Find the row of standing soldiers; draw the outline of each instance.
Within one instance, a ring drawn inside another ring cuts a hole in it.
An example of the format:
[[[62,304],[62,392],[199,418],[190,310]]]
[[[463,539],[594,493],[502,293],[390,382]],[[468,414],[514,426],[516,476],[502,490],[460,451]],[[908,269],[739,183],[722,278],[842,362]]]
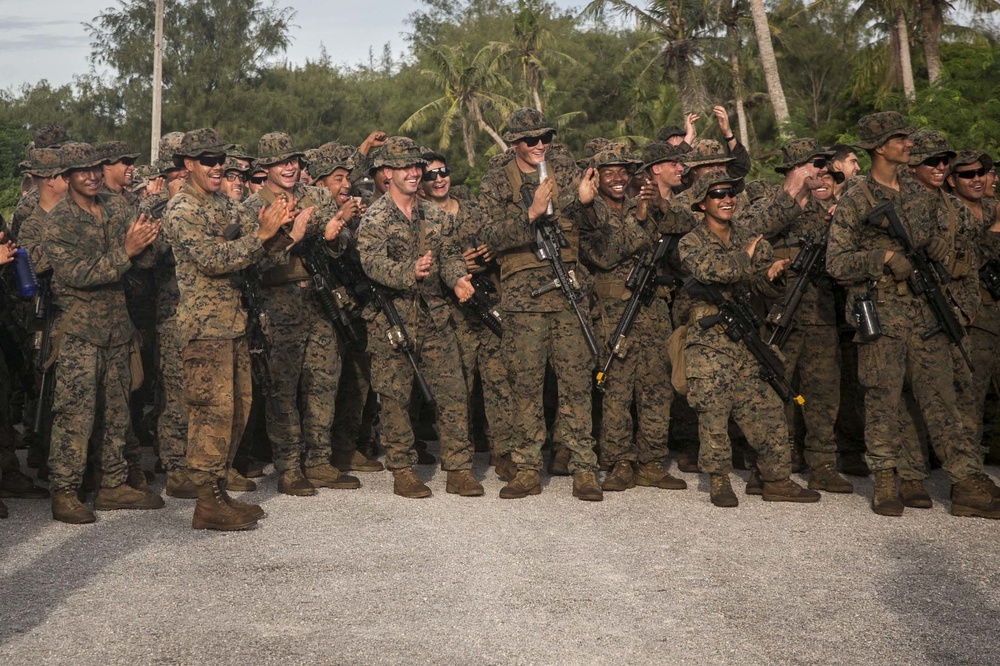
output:
[[[846,286],[845,319],[855,326],[868,464],[876,476],[872,508],[883,516],[929,505],[922,434],[952,480],[952,513],[1000,518],[996,487],[982,469],[983,399],[996,374],[996,300],[987,280],[996,256],[995,209],[985,187],[993,162],[980,151],[951,152],[937,133],[908,128],[897,114],[874,114],[859,121],[860,145],[873,159],[868,177],[853,177],[854,148],[828,151],[809,138],[782,147],[781,187],[743,187],[750,160],[716,108],[723,143],[692,139],[669,127],[636,158],[624,145],[595,139],[579,164],[553,143],[556,132],[537,111],[522,108],[508,118],[503,138],[512,148],[492,161],[476,201],[453,196],[446,159],[403,138],[374,133],[357,149],[330,144],[304,154],[282,132],[262,136],[255,160],[206,129],[173,136],[162,178],[142,181],[142,198],[107,177],[109,167],[136,159],[120,144],[60,144],[31,151],[27,170],[42,181],[34,204],[27,197],[13,230],[42,275],[51,270],[52,319],[42,366],[54,371],[49,475],[54,518],[72,523],[95,520],[80,496],[90,441],[98,473],[95,509],[162,507],[138,466],[128,407],[131,392],[143,386],[142,339],[131,322],[150,303],[158,353],[157,445],[170,496],[196,498],[195,528],[240,529],[254,525],[264,510],[227,494],[253,485],[231,466],[252,411],[262,408],[281,492],[308,496],[318,487],[357,488],[361,482],[344,472],[382,469],[356,446],[369,440],[378,395],[382,443],[397,495],[426,498],[432,492],[412,471],[419,458],[412,431],[422,405],[436,422],[448,492],[471,497],[484,492],[473,476],[470,407],[478,376],[495,472],[505,481],[500,498],[539,494],[543,443],[554,440],[553,467],[573,475],[573,495],[588,501],[638,485],[682,490],[687,484],[667,471],[670,415],[687,405],[698,443],[697,469],[710,475],[710,499],[716,506],[734,506],[730,426],[737,426],[752,450],[748,493],[769,501],[816,502],[820,493],[854,490],[837,471],[837,420],[841,386],[835,284]],[[791,480],[795,425],[802,418],[808,489]],[[146,269],[154,276],[155,292],[125,300],[130,272]],[[367,174],[376,192],[358,198],[357,183]],[[978,183],[981,192],[973,205],[961,194]],[[933,181],[944,172],[958,198]]]

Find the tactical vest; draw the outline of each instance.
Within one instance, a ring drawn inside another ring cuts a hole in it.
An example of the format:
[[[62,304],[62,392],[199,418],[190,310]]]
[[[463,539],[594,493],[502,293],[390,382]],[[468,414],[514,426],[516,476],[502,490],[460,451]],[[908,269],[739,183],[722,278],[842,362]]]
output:
[[[293,254],[289,254],[288,260],[282,264],[269,269],[262,274],[261,279],[263,286],[268,287],[294,282],[308,281],[311,277],[305,267],[301,258]],[[312,188],[305,188],[305,196],[297,202],[299,208],[305,209],[311,206],[318,206]],[[260,192],[263,207],[269,205],[276,199],[276,195],[264,187]]]

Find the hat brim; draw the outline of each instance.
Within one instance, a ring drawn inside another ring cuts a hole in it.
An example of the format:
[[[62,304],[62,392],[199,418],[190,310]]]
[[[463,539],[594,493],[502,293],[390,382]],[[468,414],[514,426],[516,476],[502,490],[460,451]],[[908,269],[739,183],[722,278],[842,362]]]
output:
[[[545,127],[536,129],[526,130],[518,132],[505,131],[502,136],[503,140],[508,143],[513,143],[523,139],[541,136],[547,133],[555,135],[558,133],[556,129],[551,127]]]
[[[940,155],[946,155],[949,162],[954,159],[957,155],[956,151],[946,150],[941,151],[935,151],[920,153],[915,153],[911,152],[910,160],[908,162],[908,166],[913,167],[917,167],[928,158]]]
[[[856,145],[866,150],[871,150],[885,144],[892,136],[902,135],[909,136],[918,130],[913,126],[904,126],[906,127],[897,128],[885,132],[869,140],[857,140]]]
[[[955,168],[963,166],[969,166],[975,162],[979,162],[989,170],[994,167],[994,162],[991,156],[985,152],[981,152],[975,159],[962,161],[949,164],[949,168],[948,175],[951,175]]]
[[[775,166],[774,168],[775,172],[783,175],[797,166],[805,164],[817,158],[821,157],[829,160],[833,158],[835,152],[823,150],[824,151],[817,151],[809,155],[803,160],[793,164],[787,163]]]
[[[65,165],[59,168],[57,174],[64,174],[74,170],[91,169],[102,165],[107,161],[104,159],[98,159],[94,160],[90,160],[82,162]]]
[[[723,179],[719,178],[711,181],[705,186],[704,194],[696,200],[692,200],[691,209],[694,212],[699,212],[700,210],[697,206],[702,203],[708,198],[708,194],[713,186],[725,184],[730,184],[736,188],[736,193],[739,194],[743,192],[745,188],[745,183],[743,178],[729,178]]]
[[[293,151],[292,152],[282,153],[275,155],[258,157],[254,163],[265,168],[287,161],[295,157],[304,160],[305,156],[305,152]]]
[[[132,159],[134,160],[138,158],[140,154],[138,153],[128,153],[124,154],[105,158],[108,164],[113,164],[121,161],[124,159]]]
[[[183,163],[184,159],[196,159],[204,155],[226,155],[225,148],[225,144],[215,144],[217,145],[207,146],[200,148],[195,151],[189,151],[185,153],[176,152],[172,157],[175,168],[183,168]]]

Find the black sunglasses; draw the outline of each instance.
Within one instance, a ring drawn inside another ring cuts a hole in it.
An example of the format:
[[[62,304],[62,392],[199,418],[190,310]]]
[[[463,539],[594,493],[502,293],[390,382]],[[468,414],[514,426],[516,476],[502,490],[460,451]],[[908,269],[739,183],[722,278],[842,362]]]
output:
[[[980,169],[965,171],[957,171],[951,172],[955,177],[963,179],[972,179],[985,176],[991,170],[983,165]]]
[[[445,178],[450,175],[450,171],[448,167],[441,167],[439,168],[426,170],[422,176],[422,181],[429,182],[436,180],[438,177]]]
[[[828,165],[828,160],[825,158],[815,158],[811,163],[815,168],[820,169],[826,168]]]
[[[136,162],[135,158],[133,158],[125,157],[118,161],[120,162],[126,166],[133,166]]]
[[[260,185],[264,184],[266,180],[266,176],[254,176],[249,178],[249,182],[256,185]]]
[[[541,143],[544,145],[549,145],[553,139],[553,135],[547,132],[539,136],[532,137],[521,139],[522,142],[528,147],[533,147]]]
[[[217,156],[199,156],[197,159],[200,165],[209,168],[223,165],[226,160],[226,155],[219,155]]]
[[[946,155],[940,155],[927,158],[920,163],[923,166],[934,168],[942,166],[947,166],[949,159]]]
[[[730,185],[730,187],[708,191],[707,196],[712,199],[720,200],[728,197],[731,198],[735,198],[738,194],[736,187]]]

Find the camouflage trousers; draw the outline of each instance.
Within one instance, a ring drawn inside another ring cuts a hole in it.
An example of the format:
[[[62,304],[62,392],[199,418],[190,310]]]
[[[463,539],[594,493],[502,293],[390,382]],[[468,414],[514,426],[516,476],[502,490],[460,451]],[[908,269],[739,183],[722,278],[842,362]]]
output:
[[[793,386],[793,377],[798,376],[797,388],[805,400],[805,404],[800,407],[791,402],[784,407],[789,431],[794,432],[795,409],[801,409],[806,430],[804,452],[805,461],[813,470],[824,464],[836,464],[837,442],[835,428],[840,402],[840,353],[837,328],[833,326],[810,325],[796,327],[791,333],[782,351],[785,359],[786,379]]]
[[[274,398],[266,403],[267,434],[272,443],[274,465],[279,472],[300,467],[304,464],[308,467],[329,463],[331,451],[330,436],[334,418],[334,407],[342,363],[334,331],[331,322],[314,315],[301,324],[272,326],[269,335],[271,346],[270,370],[274,386]]]
[[[13,398],[13,377],[2,349],[0,349],[0,472],[16,472],[21,470],[15,449],[15,434],[12,410],[10,406]]]
[[[175,317],[159,322],[157,339],[159,347],[159,389],[157,393],[158,403],[155,407],[160,414],[156,420],[159,456],[164,468],[171,471],[186,468],[186,453],[188,425],[184,405],[184,389],[182,357],[184,345]]]
[[[367,349],[367,331],[363,321],[357,321],[354,326],[360,337],[359,342],[341,345],[343,352],[341,356],[342,369],[336,396],[334,420],[332,430],[332,450],[350,452],[359,448],[370,449],[374,436],[374,422],[378,412],[377,401],[371,387],[371,359]]]
[[[127,433],[131,427],[128,404],[131,380],[129,362],[130,344],[107,347],[97,346],[67,333],[62,339],[55,367],[55,383],[52,430],[49,460],[51,491],[79,487],[87,464],[88,443],[92,438],[98,449],[97,461],[102,487],[116,487],[126,482],[127,464],[123,453]]]
[[[977,444],[982,442],[984,429],[983,422],[986,398],[992,384],[995,390],[1000,391],[1000,337],[994,334],[978,328],[971,328],[966,339],[966,344],[973,362],[972,379],[972,390],[975,425],[974,440]]]
[[[882,337],[872,343],[858,344],[858,377],[865,390],[865,436],[868,466],[874,471],[898,468],[906,436],[901,430],[901,415],[904,410],[902,395],[904,380],[908,378],[931,442],[953,484],[982,471],[982,462],[978,447],[969,436],[958,408],[954,380],[954,363],[948,341],[940,334],[923,341],[919,332],[911,328],[900,338]]]
[[[418,364],[436,403],[436,417],[440,435],[441,466],[444,470],[451,471],[472,469],[473,447],[467,435],[466,391],[457,339],[450,324],[437,328],[426,314],[421,314],[415,326],[408,322],[407,332],[414,344]],[[391,347],[385,334],[387,327],[384,317],[380,315],[370,326],[369,346],[372,356],[372,387],[382,397],[382,443],[386,453],[386,468],[401,469],[416,464],[417,454],[413,447],[414,437],[408,414],[408,407],[414,382],[414,372],[405,355]]]
[[[504,312],[504,334],[501,344],[502,354],[511,388],[516,417],[513,425],[514,441],[512,459],[519,469],[541,470],[542,466],[541,450],[546,434],[543,400],[543,393],[546,363],[550,364],[557,382],[558,404],[555,428],[557,441],[570,451],[569,468],[571,472],[597,470],[597,463],[592,432],[592,376],[594,362],[586,346],[575,315],[567,310],[549,313]]]
[[[699,467],[703,473],[726,475],[732,473],[732,456],[728,425],[731,416],[757,455],[756,464],[764,481],[777,481],[787,478],[792,470],[788,432],[782,401],[770,386],[760,379],[758,362],[742,349],[735,350],[734,356],[706,346],[689,344],[685,349],[688,385],[687,403],[698,413],[699,451]]]
[[[230,340],[191,340],[185,345],[182,356],[184,383],[184,397],[188,420],[187,465],[192,481],[199,485],[224,478],[233,458],[247,423],[252,397],[250,358],[246,336]]]
[[[481,380],[484,410],[487,422],[486,432],[491,452],[494,456],[510,455],[513,447],[512,431],[513,413],[513,404],[509,382],[501,354],[501,339],[485,328],[473,328],[464,318],[456,322],[455,329],[461,354],[467,392],[469,418],[468,433],[472,434],[472,399],[475,375],[478,371]]]
[[[657,299],[651,308],[644,308],[639,314],[627,339],[624,358],[616,358],[609,370],[602,399],[603,416],[599,439],[603,461],[610,464],[623,460],[644,463],[666,461],[669,453],[667,444],[674,391],[670,379],[670,362],[667,352],[667,341],[672,331],[666,304]],[[603,315],[595,327],[604,340],[609,340],[624,308],[624,301],[598,305]],[[633,401],[638,422],[633,426],[632,409]]]

